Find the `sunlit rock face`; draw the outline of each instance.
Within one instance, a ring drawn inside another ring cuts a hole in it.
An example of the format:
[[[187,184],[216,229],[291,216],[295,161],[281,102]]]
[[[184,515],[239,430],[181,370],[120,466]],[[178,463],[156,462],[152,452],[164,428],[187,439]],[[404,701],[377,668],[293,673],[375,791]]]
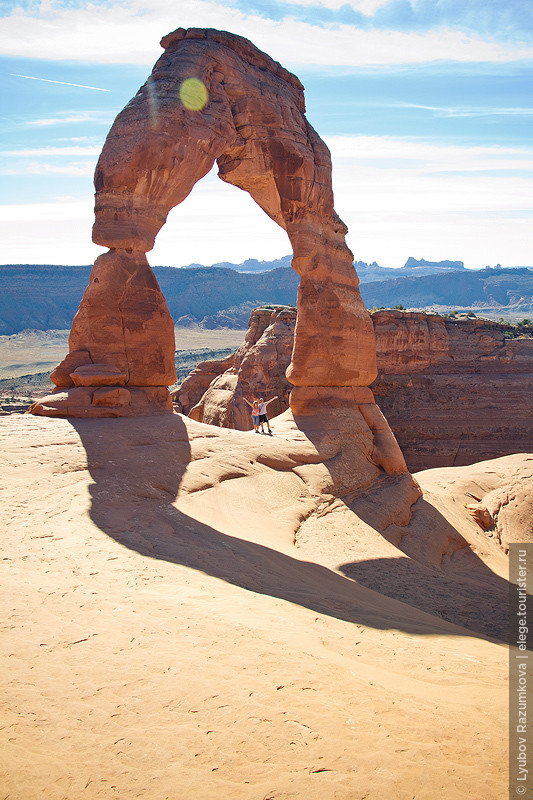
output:
[[[249,192],[265,213],[287,231],[294,251],[293,266],[300,276],[296,342],[288,378],[297,386],[327,385],[332,386],[368,385],[376,374],[372,328],[358,291],[358,281],[345,240],[346,228],[334,211],[329,150],[305,118],[303,89],[298,79],[243,38],[212,30],[179,30],[161,40],[165,50],[147,83],[119,115],[108,137],[96,169],[95,242],[105,246],[146,252],[153,247],[155,237],[171,209],[185,199],[197,181],[210,170],[216,159],[221,179]],[[207,100],[201,109],[192,110],[182,101],[184,83],[193,78],[205,87]]]
[[[300,277],[294,346],[286,377],[294,387],[291,404],[301,414],[313,414],[321,404],[359,407],[362,398],[344,390],[369,386],[376,376],[375,343],[371,321],[361,299],[352,255],[345,242],[346,227],[334,211],[330,152],[306,118],[303,88],[298,79],[242,37],[210,29],[178,29],[161,40],[164,52],[146,83],[118,116],[108,136],[96,168],[94,242],[110,248],[110,252],[99,259],[73,328],[71,349],[89,352],[92,362],[106,364],[127,376],[126,386],[164,386],[173,382],[171,320],[144,254],[149,251],[170,210],[185,199],[193,187],[217,162],[221,179],[249,192],[266,214],[286,230],[293,248],[293,267]],[[137,304],[128,288],[133,275],[134,285],[142,288]],[[132,413],[131,405],[120,405],[120,414]],[[370,391],[364,393],[364,404],[374,403]],[[95,287],[95,281],[107,283],[105,293]],[[46,413],[42,403],[38,413]]]
[[[290,362],[293,345],[296,310],[285,306],[255,308],[251,314],[248,330],[244,341],[234,354],[222,360],[202,362],[193,370],[174,394],[175,403],[181,412],[198,421],[239,430],[250,430],[252,426],[251,411],[244,399],[251,401],[255,398],[275,399],[269,405],[269,416],[275,416],[288,409],[291,386],[286,377],[286,370]]]

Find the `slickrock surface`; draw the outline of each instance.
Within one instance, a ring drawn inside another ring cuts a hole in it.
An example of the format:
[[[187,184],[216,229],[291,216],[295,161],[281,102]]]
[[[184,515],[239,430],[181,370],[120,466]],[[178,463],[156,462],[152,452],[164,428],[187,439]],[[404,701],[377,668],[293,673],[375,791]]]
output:
[[[111,249],[98,259],[72,329],[69,349],[86,354],[97,368],[90,370],[94,385],[75,379],[64,362],[54,374],[61,375],[58,393],[34,405],[33,414],[55,416],[124,416],[146,412],[147,401],[162,413],[172,410],[166,387],[174,382],[172,322],[146,257],[170,210],[183,201],[216,161],[221,179],[248,192],[264,211],[287,232],[293,251],[292,266],[300,277],[297,302],[298,313],[287,377],[293,387],[290,405],[299,414],[318,414],[323,406],[345,407],[372,431],[379,431],[380,467],[393,474],[407,471],[403,457],[368,388],[376,375],[375,343],[371,320],[360,297],[359,282],[345,238],[347,229],[334,210],[330,151],[306,119],[303,88],[299,80],[246,39],[223,31],[180,28],[161,39],[164,51],[147,82],[117,117],[108,135],[96,168],[94,241]],[[114,385],[122,391],[97,393],[95,387],[109,386],[109,371],[119,377]],[[217,399],[211,419],[228,422]],[[233,378],[218,388],[227,395],[237,385]],[[65,386],[65,374],[75,387]]]
[[[507,553],[511,542],[533,542],[533,455],[518,454],[459,468],[444,468],[428,470],[418,474],[426,498],[434,505],[446,505],[452,496],[455,502],[465,507],[485,535],[496,543]]]
[[[420,312],[385,310],[371,314],[376,336],[378,376],[371,388],[404,453],[410,471],[439,466],[464,465],[516,452],[533,451],[533,417],[531,403],[533,392],[533,339],[505,339],[503,328],[491,320],[461,317],[456,319]],[[280,396],[283,410],[288,407],[283,370],[290,358],[290,330],[295,325],[295,311],[283,310],[283,344],[269,341],[278,329],[272,324],[263,334],[269,342],[270,353],[276,345],[279,362],[274,369],[263,357],[262,340],[255,341],[252,331],[257,328],[252,314],[250,332],[240,351],[240,360],[235,387],[231,383],[235,370],[231,356],[226,362],[199,364],[176,393],[177,400],[195,398],[182,408],[187,414],[195,403],[195,419],[245,430],[251,427],[250,415],[236,414],[231,410],[240,404],[240,383],[246,381],[246,391],[252,394],[267,387],[270,394]],[[227,386],[226,394],[212,390],[219,386]]]
[[[409,475],[370,480],[366,492],[350,492],[351,460],[367,446],[357,441],[339,444],[333,418],[326,420],[328,431],[295,426],[289,411],[274,420],[274,438],[210,426],[176,415],[114,419],[53,419],[25,415],[0,418],[4,587],[0,616],[3,644],[0,664],[6,693],[2,706],[1,782],[5,795],[26,800],[162,798],[324,800],[402,800],[415,794],[418,800],[500,800],[507,787],[507,649],[500,642],[506,628],[506,558],[498,541],[483,531],[460,501],[473,484],[462,469],[418,474],[428,496],[415,502],[418,492]],[[490,489],[494,473],[517,480],[522,468],[517,456],[510,466],[476,465],[474,482]],[[501,517],[502,541],[511,533],[509,517]],[[531,473],[531,456],[522,459],[526,475]],[[355,468],[366,468],[361,454]]]

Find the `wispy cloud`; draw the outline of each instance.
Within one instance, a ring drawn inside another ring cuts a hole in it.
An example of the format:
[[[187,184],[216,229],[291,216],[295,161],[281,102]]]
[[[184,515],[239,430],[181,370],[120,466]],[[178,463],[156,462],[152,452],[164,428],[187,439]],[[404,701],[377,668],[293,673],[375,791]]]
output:
[[[109,92],[109,89],[67,82],[43,78],[41,77],[31,76],[13,73],[7,73],[14,77],[22,78],[32,80],[40,81],[48,83],[57,84],[68,86],[104,92]]]
[[[389,102],[380,100],[373,102],[364,100],[359,103],[367,107],[384,108],[394,108],[417,109],[432,112],[437,116],[444,117],[473,117],[473,118],[498,116],[509,117],[528,117],[533,115],[533,107],[475,106],[442,106],[396,101]]]
[[[383,170],[384,174],[392,170],[428,172],[434,173],[463,172],[463,173],[500,170],[504,171],[519,170],[526,172],[533,169],[533,147],[470,146],[464,145],[446,145],[408,139],[389,137],[359,136],[330,136],[324,138],[332,153],[334,166],[347,160],[358,168],[367,165]]]
[[[106,113],[102,112],[88,112],[73,113],[69,112],[53,117],[49,117],[27,120],[24,124],[31,127],[45,127],[76,124],[88,124],[86,123],[108,125],[119,110],[119,109]]]
[[[358,258],[377,261],[386,266],[400,266],[408,256],[463,259],[468,266],[477,267],[499,262],[503,264],[527,264],[531,259],[531,218],[533,214],[533,147],[504,147],[439,145],[429,142],[382,137],[334,136],[325,138],[332,153],[335,200],[336,209],[349,228],[348,243]]]
[[[283,16],[293,16],[300,20],[326,24],[339,24],[348,23],[366,29],[427,31],[431,29],[446,28],[478,33],[485,38],[503,41],[530,41],[533,30],[533,15],[527,12],[523,0],[507,0],[501,3],[494,0],[469,0],[463,3],[456,0],[381,0],[284,0],[272,0],[267,4],[250,0],[232,0],[242,9],[248,8],[260,11],[263,16],[276,15],[278,19]]]
[[[284,4],[289,10],[291,6],[301,6],[309,8],[324,8],[335,11],[345,7],[350,7],[356,11],[368,16],[375,14],[377,10],[389,4],[392,0],[289,0],[289,2]]]
[[[51,175],[60,175],[74,177],[82,177],[93,176],[96,160],[101,150],[101,146],[89,145],[68,145],[60,147],[49,146],[36,148],[24,147],[0,151],[0,175],[6,176]],[[80,158],[92,156],[91,160],[80,160]]]
[[[531,262],[531,226],[533,187],[533,147],[443,146],[425,141],[369,136],[335,136],[326,138],[333,160],[333,182],[336,209],[349,228],[348,242],[356,257],[368,261],[376,260],[384,266],[401,266],[409,255],[437,260],[445,258],[463,259],[468,267],[480,267],[486,264],[525,265]],[[286,234],[255,205],[247,193],[222,183],[213,172],[197,184],[187,199],[172,211],[149,257],[151,263],[180,266],[194,261],[207,264],[227,260],[239,261],[249,257],[273,258],[291,251]],[[91,243],[92,201],[70,201],[0,207],[0,233],[6,260],[60,263],[89,263],[100,251]],[[22,256],[21,241],[28,240],[27,255]],[[77,225],[65,225],[65,220],[78,220]]]
[[[70,220],[89,218],[93,213],[93,203],[88,200],[81,200],[71,197],[66,197],[45,203],[5,204],[0,205],[0,221],[5,223],[38,221],[42,222],[59,221],[63,219]]]
[[[95,167],[94,161],[86,162],[52,164],[43,162],[36,162],[30,161],[23,164],[5,165],[0,165],[0,175],[8,176],[23,175],[60,175],[74,177],[89,177],[93,175]]]

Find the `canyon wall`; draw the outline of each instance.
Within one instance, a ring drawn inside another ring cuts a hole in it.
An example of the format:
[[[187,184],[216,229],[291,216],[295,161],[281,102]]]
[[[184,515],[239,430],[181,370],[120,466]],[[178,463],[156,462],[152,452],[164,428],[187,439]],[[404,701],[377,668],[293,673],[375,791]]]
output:
[[[372,314],[377,346],[378,376],[372,387],[378,403],[395,433],[412,471],[434,467],[466,465],[512,453],[533,451],[533,338],[506,338],[506,326],[485,319],[443,317],[416,312],[385,310]]]
[[[510,327],[484,319],[467,317],[444,317],[434,314],[382,309],[371,314],[376,338],[378,375],[371,388],[403,451],[409,470],[414,471],[439,466],[465,465],[511,453],[533,451],[533,338],[508,338]],[[287,408],[290,388],[283,371],[290,361],[291,339],[296,317],[295,309],[280,307],[257,309],[252,313],[248,335],[236,354],[220,362],[206,362],[195,369],[175,394],[178,409],[200,421],[246,430],[252,427],[248,408],[242,398],[260,394],[280,397],[271,407],[272,417]]]

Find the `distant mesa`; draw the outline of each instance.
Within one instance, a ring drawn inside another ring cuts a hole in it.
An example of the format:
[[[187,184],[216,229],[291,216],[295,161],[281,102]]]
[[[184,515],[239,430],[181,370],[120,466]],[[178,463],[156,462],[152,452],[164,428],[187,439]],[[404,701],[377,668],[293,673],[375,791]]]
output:
[[[422,258],[418,260],[410,256],[405,263],[403,269],[416,269],[428,267],[438,268],[438,270],[447,271],[460,270],[464,269],[464,263],[461,261],[454,261],[444,260],[436,262],[428,261]]]
[[[533,316],[533,269],[528,267],[471,269],[443,271],[433,267],[391,269],[357,260],[355,264],[360,281],[360,291],[366,307],[393,307],[400,304],[407,308],[421,309],[436,306],[438,311],[469,309],[498,318],[500,313],[520,319]],[[223,317],[224,325],[245,330],[252,309],[263,304],[295,305],[297,300],[298,276],[291,267],[280,267],[277,260],[265,261],[251,259],[241,264],[227,264],[223,266],[191,266],[186,268],[154,267],[153,271],[172,317],[178,326],[198,325],[219,327]],[[0,265],[0,292],[4,301],[0,306],[0,335],[9,335],[28,329],[50,330],[69,329],[90,275],[91,267],[40,265]],[[246,270],[250,261],[260,265],[265,271]],[[278,260],[290,263],[290,255]]]

